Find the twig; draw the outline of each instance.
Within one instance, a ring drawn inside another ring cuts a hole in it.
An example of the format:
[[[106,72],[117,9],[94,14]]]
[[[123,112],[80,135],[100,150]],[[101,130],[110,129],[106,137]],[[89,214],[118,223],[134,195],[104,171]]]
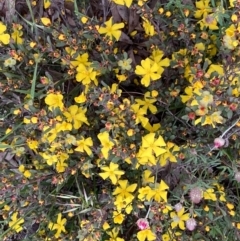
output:
[[[240,116],[234,123],[235,124],[231,125],[225,132],[224,130],[223,134],[219,137],[222,138],[236,125],[240,120]]]
[[[105,0],[102,0],[103,14],[103,19],[105,23],[106,21],[106,7],[105,9],[106,5],[106,4]]]

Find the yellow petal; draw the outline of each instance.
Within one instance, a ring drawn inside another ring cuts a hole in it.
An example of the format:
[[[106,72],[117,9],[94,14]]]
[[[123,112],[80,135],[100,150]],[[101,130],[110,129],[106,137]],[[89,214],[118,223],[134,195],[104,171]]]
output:
[[[49,26],[51,25],[51,20],[48,18],[45,17],[41,18],[41,22],[44,24],[42,25]]]
[[[51,4],[50,0],[44,0],[44,7],[45,9],[49,8]]]
[[[0,41],[4,44],[8,44],[10,41],[10,35],[8,34],[1,34],[0,37]]]
[[[84,25],[88,20],[88,18],[86,17],[82,17],[81,20],[81,21]]]

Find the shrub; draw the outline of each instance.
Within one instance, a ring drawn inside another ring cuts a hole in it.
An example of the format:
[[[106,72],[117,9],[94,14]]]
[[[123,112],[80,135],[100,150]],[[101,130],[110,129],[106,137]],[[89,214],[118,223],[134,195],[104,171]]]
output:
[[[1,132],[0,144],[1,152],[1,239],[6,240],[115,240],[119,241],[126,240],[239,240],[240,219],[239,192],[239,128],[240,124],[239,97],[240,90],[239,51],[239,15],[240,3],[236,1],[161,1],[131,0],[93,1],[57,1],[53,0],[35,1],[26,0],[26,5],[16,2],[18,15],[14,16],[11,23],[3,20],[0,24],[1,62],[1,94],[0,98]],[[20,10],[28,8],[27,12]]]

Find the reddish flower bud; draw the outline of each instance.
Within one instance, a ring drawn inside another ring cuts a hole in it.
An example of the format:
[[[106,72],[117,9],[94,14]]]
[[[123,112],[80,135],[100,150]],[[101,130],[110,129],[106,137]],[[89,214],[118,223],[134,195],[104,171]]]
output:
[[[141,218],[137,221],[137,225],[140,230],[144,230],[149,228],[149,221],[148,223],[147,219],[143,218]]]
[[[232,111],[236,111],[236,110],[238,106],[236,103],[233,103],[229,105],[229,107]]]
[[[216,77],[213,79],[212,78],[211,84],[214,86],[218,86],[220,83],[220,79]]]
[[[204,73],[202,70],[198,70],[196,74],[196,77],[200,78],[203,77]]]
[[[188,113],[188,116],[190,120],[194,120],[196,116],[197,115],[193,112],[189,112],[191,113]]]
[[[223,146],[224,146],[225,142],[225,140],[223,138],[219,137],[220,138],[215,138],[214,142],[214,146],[215,148],[219,148]]]

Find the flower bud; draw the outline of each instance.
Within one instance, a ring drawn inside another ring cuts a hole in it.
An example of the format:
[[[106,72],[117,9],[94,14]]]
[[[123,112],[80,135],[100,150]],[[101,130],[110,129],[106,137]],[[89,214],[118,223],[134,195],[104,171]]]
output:
[[[240,172],[236,172],[234,178],[235,176],[235,180],[238,182],[240,182]]]
[[[197,224],[196,220],[193,218],[191,218],[186,221],[186,226],[188,230],[192,231],[196,228]]]
[[[196,114],[194,112],[190,112],[189,114],[188,112],[188,117],[190,120],[194,120],[196,118]]]
[[[147,219],[143,218],[141,218],[137,221],[137,225],[140,230],[144,230],[149,228],[149,221],[148,223]]]
[[[225,140],[223,138],[219,137],[220,138],[215,138],[214,141],[214,146],[215,148],[219,148],[223,146],[224,146],[225,142]]]
[[[177,203],[174,207],[175,211],[178,212],[183,208],[182,204],[181,203]]]
[[[195,188],[191,189],[189,194],[190,196],[191,201],[195,204],[201,203],[200,202],[203,197],[203,191],[198,187],[193,187]]]

